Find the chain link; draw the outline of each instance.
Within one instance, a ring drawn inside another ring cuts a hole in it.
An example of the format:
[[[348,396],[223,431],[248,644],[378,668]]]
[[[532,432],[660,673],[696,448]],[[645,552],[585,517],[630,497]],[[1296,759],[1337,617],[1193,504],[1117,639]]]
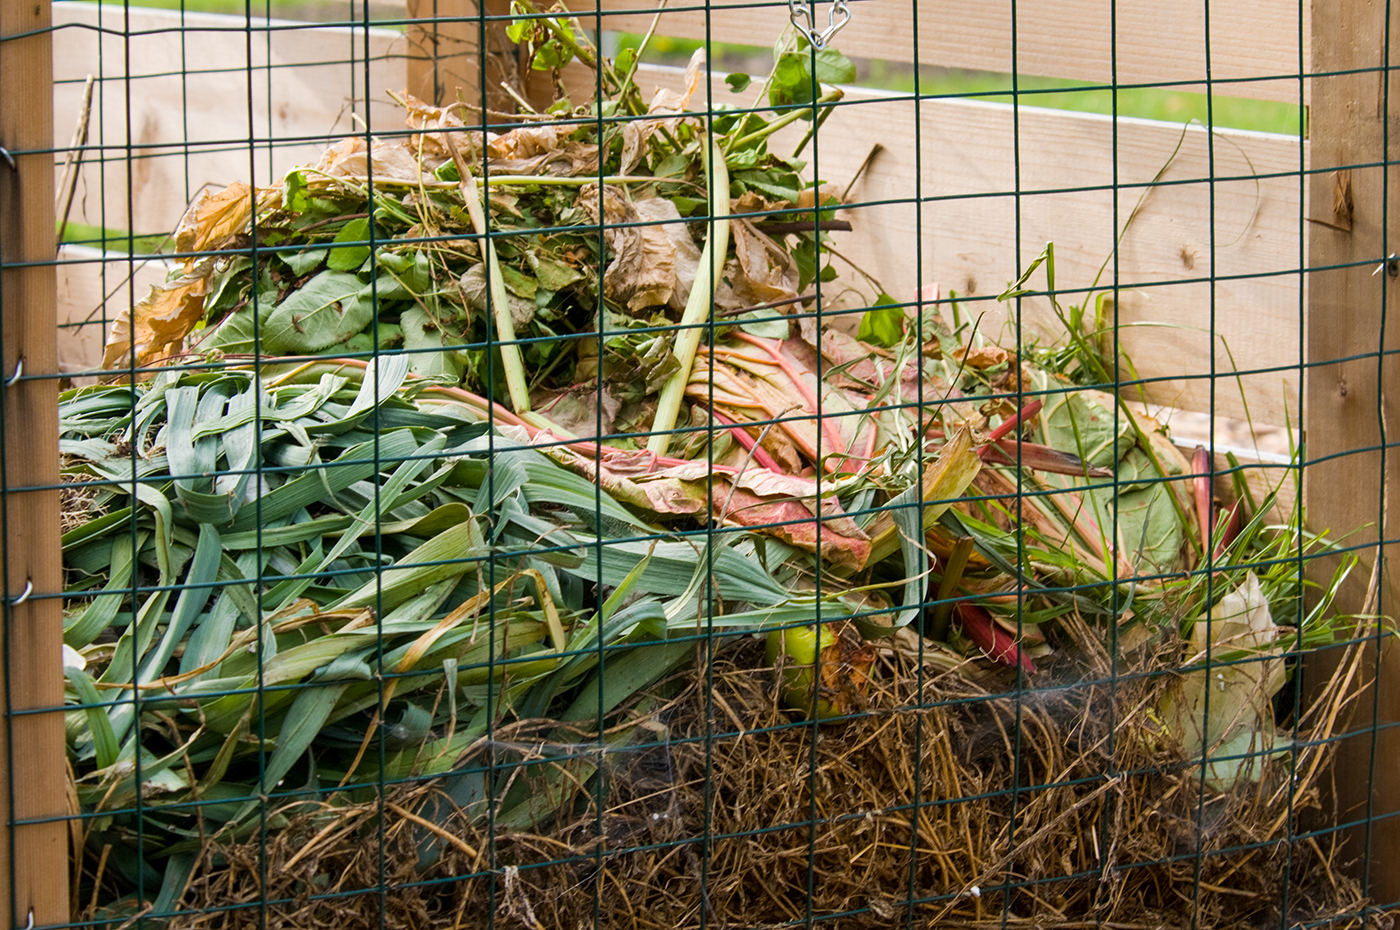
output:
[[[815,0],[789,0],[791,22],[796,30],[804,36],[811,46],[818,50],[824,49],[833,36],[851,20],[851,14],[847,0],[834,0],[829,12],[827,28],[818,33],[816,29]]]

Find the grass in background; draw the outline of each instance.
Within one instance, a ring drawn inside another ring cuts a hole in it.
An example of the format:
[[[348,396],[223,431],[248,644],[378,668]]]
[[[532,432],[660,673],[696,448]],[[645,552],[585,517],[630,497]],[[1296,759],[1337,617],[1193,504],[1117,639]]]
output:
[[[311,21],[363,22],[362,0],[142,0],[137,6],[243,16]],[[1303,126],[1301,105],[1214,95],[1212,118],[1217,127],[1297,135]],[[1109,115],[1113,113],[1113,93],[1106,87],[1068,80],[1022,75],[1019,80],[1020,102],[1024,105]],[[1193,120],[1208,123],[1206,95],[1159,88],[1119,88],[1116,111],[1122,116],[1181,123]],[[968,97],[1001,103],[1013,103],[1010,74],[927,67],[920,71],[919,91],[926,96]],[[856,60],[860,85],[897,92],[914,93],[915,81],[913,66],[877,60]],[[714,63],[719,70],[763,74],[771,67],[772,53],[769,47],[715,44]],[[642,60],[655,64],[684,65],[701,42],[654,36]],[[641,44],[639,34],[605,32],[600,44],[606,54]],[[405,13],[399,3],[369,0],[369,20],[400,19]],[[120,6],[129,0],[96,0]]]
[[[1117,113],[1121,116],[1180,123],[1196,120],[1206,125],[1208,114],[1217,127],[1297,135],[1303,126],[1301,105],[1213,95],[1213,112],[1208,113],[1206,95],[1170,88],[1120,88],[1117,95]],[[1112,115],[1114,104],[1112,89],[1072,80],[1020,75],[1017,85],[1021,105]],[[925,67],[919,71],[918,92],[931,97],[967,97],[999,103],[1013,103],[1011,74],[943,68]],[[878,60],[856,59],[858,85],[908,94],[916,90],[913,66]],[[763,74],[771,67],[772,51],[766,47],[722,45],[714,47],[715,65],[719,70]],[[654,37],[643,56],[643,61],[659,64],[683,65],[702,42]],[[637,47],[642,36],[623,33],[616,38],[617,47]]]
[[[86,246],[106,251],[133,254],[156,254],[172,251],[169,234],[138,235],[132,240],[127,231],[98,227],[70,221],[63,230],[62,243]]]

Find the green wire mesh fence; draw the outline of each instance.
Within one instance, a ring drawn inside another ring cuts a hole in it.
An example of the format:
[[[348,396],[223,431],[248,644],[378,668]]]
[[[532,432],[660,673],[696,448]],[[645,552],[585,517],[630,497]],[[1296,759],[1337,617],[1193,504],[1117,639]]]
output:
[[[487,3],[41,4],[0,3],[0,289],[6,610],[7,898],[15,927],[1161,927],[1385,925],[1400,890],[1389,856],[1397,796],[1385,562],[1394,265],[1389,237],[1391,10],[1346,0],[1331,4],[735,3],[555,6]]]

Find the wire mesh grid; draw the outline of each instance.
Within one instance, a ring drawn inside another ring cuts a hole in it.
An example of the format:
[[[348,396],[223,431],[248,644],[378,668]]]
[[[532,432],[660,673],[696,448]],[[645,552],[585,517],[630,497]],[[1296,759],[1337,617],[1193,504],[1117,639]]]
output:
[[[526,3],[181,4],[173,9],[66,2],[0,17],[0,72],[51,41],[53,118],[20,147],[23,100],[0,106],[3,256],[5,535],[9,899],[15,926],[300,927],[1379,926],[1400,892],[1385,856],[1394,804],[1384,633],[1388,344],[1389,7],[1219,4],[723,4],[548,6]]]

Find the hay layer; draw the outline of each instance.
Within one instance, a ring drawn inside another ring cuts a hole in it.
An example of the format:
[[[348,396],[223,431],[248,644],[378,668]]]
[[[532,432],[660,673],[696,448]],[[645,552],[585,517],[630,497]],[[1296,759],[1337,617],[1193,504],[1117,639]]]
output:
[[[1113,677],[1065,658],[1049,670],[1059,684],[1010,694],[1000,673],[970,666],[943,676],[925,670],[908,648],[882,654],[867,716],[839,726],[815,728],[781,709],[755,643],[728,648],[678,679],[679,692],[654,718],[665,724],[665,741],[609,754],[586,810],[574,809],[543,834],[496,834],[460,816],[436,826],[443,796],[432,783],[408,786],[356,805],[303,809],[267,843],[211,839],[181,902],[184,927],[430,928],[459,927],[758,928],[814,922],[832,928],[889,927],[893,922],[945,927],[1222,927],[1314,924],[1361,926],[1359,887],[1342,873],[1334,834],[1310,837],[1308,827],[1332,821],[1322,803],[1329,737],[1355,689],[1356,654],[1347,654],[1325,702],[1305,715],[1296,750],[1262,762],[1259,781],[1224,794],[1202,789],[1196,766],[1183,760],[1148,712],[1172,685],[1171,675]],[[508,763],[528,756],[529,733],[505,733],[465,762],[481,764],[492,751],[502,779],[540,777]],[[438,859],[424,869],[419,854],[431,846]]]

